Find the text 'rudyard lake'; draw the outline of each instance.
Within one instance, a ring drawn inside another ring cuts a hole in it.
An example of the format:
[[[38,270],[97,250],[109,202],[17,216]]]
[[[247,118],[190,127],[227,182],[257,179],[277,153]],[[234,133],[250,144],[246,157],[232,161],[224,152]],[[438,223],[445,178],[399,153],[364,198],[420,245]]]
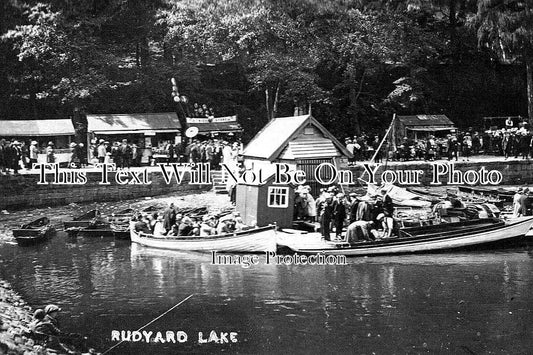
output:
[[[301,185],[311,180],[323,185],[339,184],[344,185],[353,185],[359,182],[375,184],[422,185],[423,178],[426,184],[435,185],[499,185],[503,179],[502,173],[497,170],[487,170],[484,166],[476,167],[472,169],[457,169],[453,163],[431,163],[426,170],[416,169],[387,169],[381,164],[362,163],[358,167],[348,170],[338,169],[336,165],[329,163],[322,163],[317,165],[312,173],[312,177],[308,176],[306,172],[284,163],[274,163],[263,168],[238,170],[230,168],[225,164],[221,164],[224,180],[234,184],[263,184],[269,181],[276,185],[284,184]],[[156,173],[161,173],[165,184],[175,184],[208,185],[213,184],[210,163],[193,164],[175,163],[160,164],[156,167],[142,168],[123,170],[117,170],[115,164],[102,163],[94,165],[99,178],[97,183],[101,185],[109,185],[113,183],[120,185],[148,185],[152,183],[151,174]],[[60,168],[58,164],[34,164],[34,168],[39,170],[39,179],[38,184],[77,185],[86,184],[88,180],[86,170]],[[425,174],[431,175],[425,179]]]

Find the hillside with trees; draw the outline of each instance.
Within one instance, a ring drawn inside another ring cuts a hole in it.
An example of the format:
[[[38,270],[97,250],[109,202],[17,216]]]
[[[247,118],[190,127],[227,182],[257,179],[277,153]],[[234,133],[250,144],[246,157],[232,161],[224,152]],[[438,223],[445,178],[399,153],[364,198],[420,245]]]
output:
[[[392,114],[446,114],[460,127],[482,127],[483,116],[520,115],[533,117],[532,1],[492,0],[371,1],[363,0],[331,1],[305,0],[92,0],[85,1],[57,0],[44,1],[7,0],[2,2],[0,14],[0,119],[67,118],[76,112],[103,113],[159,112],[176,110],[170,78],[175,78],[185,106],[198,102],[212,106],[218,116],[238,114],[248,139],[272,117],[292,115],[296,106],[305,111],[311,106],[314,116],[340,137],[363,131],[380,131],[389,124]]]

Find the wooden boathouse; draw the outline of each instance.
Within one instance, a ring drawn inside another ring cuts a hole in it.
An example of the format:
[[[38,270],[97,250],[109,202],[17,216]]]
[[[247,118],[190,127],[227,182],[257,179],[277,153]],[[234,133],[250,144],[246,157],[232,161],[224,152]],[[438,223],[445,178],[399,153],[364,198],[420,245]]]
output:
[[[305,171],[307,180],[305,184],[311,186],[311,193],[315,196],[322,185],[316,181],[314,174],[317,167],[322,163],[330,163],[337,167],[352,155],[329,131],[312,116],[311,114],[296,116],[274,118],[255,136],[245,148],[243,154],[245,168],[253,170],[261,169],[270,167],[272,163],[287,163],[291,168]],[[324,179],[329,178],[324,175]]]

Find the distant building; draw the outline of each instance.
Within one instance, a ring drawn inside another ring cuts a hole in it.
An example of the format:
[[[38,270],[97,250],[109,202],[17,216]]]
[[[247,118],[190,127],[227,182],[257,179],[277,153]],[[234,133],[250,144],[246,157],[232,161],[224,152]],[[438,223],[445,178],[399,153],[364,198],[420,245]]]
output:
[[[72,140],[75,134],[74,127],[70,119],[43,119],[41,120],[4,120],[0,121],[0,137],[8,139],[16,139],[20,141],[24,141],[29,144],[29,142],[34,140],[38,142],[40,146],[46,146],[49,141],[53,142],[56,148],[68,148],[69,144]]]
[[[75,129],[70,119],[43,119],[39,120],[0,120],[0,138],[9,139],[14,139],[25,143],[29,146],[32,141],[36,141],[41,152],[38,156],[38,163],[46,163],[46,156],[44,149],[50,141],[53,143],[55,159],[55,163],[65,163],[70,160],[71,152],[68,145],[73,141],[75,134]]]
[[[143,162],[147,162],[148,156],[152,156],[152,149],[162,151],[169,142],[176,143],[181,142],[181,131],[182,127],[175,111],[165,113],[147,113],[125,114],[88,114],[87,119],[88,143],[95,140],[103,139],[110,142],[119,142],[123,139],[127,139],[129,143],[134,143],[140,148],[143,155]]]
[[[396,116],[394,127],[394,135],[397,141],[398,141],[405,137],[416,139],[426,138],[430,135],[444,135],[448,133],[457,131],[455,125],[446,115],[410,115],[408,116]]]

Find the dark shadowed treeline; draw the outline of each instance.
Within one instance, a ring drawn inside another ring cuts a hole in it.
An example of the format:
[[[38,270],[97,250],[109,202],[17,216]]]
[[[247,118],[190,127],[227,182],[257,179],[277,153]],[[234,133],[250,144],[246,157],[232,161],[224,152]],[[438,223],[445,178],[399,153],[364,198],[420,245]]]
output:
[[[5,0],[0,11],[0,119],[70,117],[75,112],[106,113],[154,112],[176,110],[170,79],[176,77],[179,94],[188,98],[184,109],[196,102],[213,107],[217,116],[238,114],[249,138],[273,116],[293,115],[295,106],[306,112],[311,104],[313,115],[339,136],[386,128],[393,113],[445,113],[460,127],[482,127],[482,116],[528,115],[528,85],[533,92],[531,61],[531,1],[460,0],[408,1],[389,0],[375,1],[356,0],[332,1],[304,0],[92,0],[84,1],[60,0],[39,1]]]

